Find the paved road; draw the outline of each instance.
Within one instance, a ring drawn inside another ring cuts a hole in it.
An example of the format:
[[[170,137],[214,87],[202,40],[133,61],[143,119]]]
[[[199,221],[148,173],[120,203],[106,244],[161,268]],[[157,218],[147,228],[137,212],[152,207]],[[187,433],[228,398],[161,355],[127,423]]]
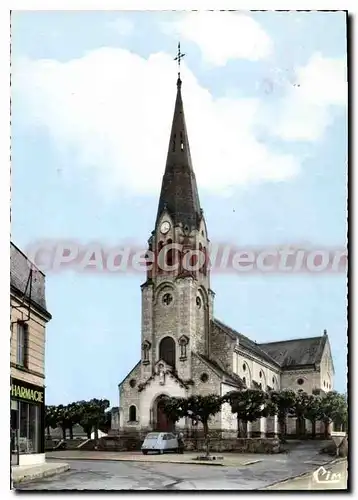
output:
[[[301,491],[304,490],[322,490],[326,491],[335,490],[347,490],[348,472],[347,459],[330,465],[320,466],[312,473],[306,474],[302,477],[300,477],[274,485],[266,489],[279,490]]]
[[[92,460],[74,460],[70,462],[71,470],[59,476],[21,486],[21,490],[55,490],[64,489],[75,490],[187,490],[250,490],[263,488],[293,476],[317,469],[328,460],[326,456],[318,455],[312,447],[300,446],[287,455],[267,455],[264,461],[252,465],[240,467],[229,467],[160,463],[127,462]]]

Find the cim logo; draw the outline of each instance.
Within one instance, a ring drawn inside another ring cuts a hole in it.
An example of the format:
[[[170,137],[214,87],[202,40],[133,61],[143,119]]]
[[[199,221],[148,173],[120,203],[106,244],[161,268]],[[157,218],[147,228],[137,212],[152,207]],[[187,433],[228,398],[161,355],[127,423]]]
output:
[[[321,466],[313,473],[313,477],[316,482],[322,484],[328,484],[339,483],[342,479],[342,475],[339,471],[335,473],[327,470],[322,466]]]

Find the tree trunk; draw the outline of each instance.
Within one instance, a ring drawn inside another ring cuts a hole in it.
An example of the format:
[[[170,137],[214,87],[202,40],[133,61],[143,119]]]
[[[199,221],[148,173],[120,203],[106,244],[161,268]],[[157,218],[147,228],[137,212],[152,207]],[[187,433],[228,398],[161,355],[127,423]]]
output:
[[[91,429],[86,431],[87,437],[87,439],[91,439]]]
[[[204,439],[205,445],[205,449],[206,457],[208,457],[210,456],[209,449],[209,440],[208,425],[207,421],[204,421],[203,423]]]
[[[305,419],[301,416],[297,418],[298,424],[298,437],[299,439],[305,436]]]
[[[62,426],[62,430],[63,440],[66,440],[66,427]]]
[[[316,437],[316,422],[314,419],[312,422],[311,420],[312,430],[312,439],[315,439]]]
[[[280,432],[280,440],[283,442],[285,442],[286,432],[286,420],[285,415],[283,415],[278,417]]]
[[[72,424],[69,428],[70,439],[73,440],[73,427]]]
[[[328,439],[329,422],[324,422],[324,439]]]
[[[239,418],[237,418],[237,437],[240,438],[247,437],[245,430],[244,422]],[[246,429],[247,427],[247,422],[246,424]]]
[[[47,429],[47,438],[50,439],[51,437],[50,430],[50,426],[49,426],[45,429]]]

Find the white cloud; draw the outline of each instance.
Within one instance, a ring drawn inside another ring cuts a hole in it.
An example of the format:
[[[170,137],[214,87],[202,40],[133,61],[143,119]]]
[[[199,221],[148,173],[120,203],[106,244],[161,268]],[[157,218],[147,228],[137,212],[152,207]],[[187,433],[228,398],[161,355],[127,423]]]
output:
[[[217,66],[225,66],[228,61],[232,59],[238,59],[259,60],[267,57],[271,54],[273,45],[271,39],[262,28],[259,23],[249,16],[244,14],[225,12],[224,11],[216,12],[205,11],[185,14],[179,22],[168,23],[162,26],[165,31],[169,31],[176,35],[193,42],[199,46],[205,60]]]
[[[344,59],[329,59],[316,52],[310,59],[306,65],[296,69],[295,85],[290,85],[281,105],[275,133],[285,140],[292,140],[315,141],[323,137],[324,133],[334,118],[332,111],[332,106],[347,106],[348,90],[346,68],[346,63]]]
[[[68,169],[72,170],[78,164],[98,173],[98,182],[114,189],[122,188],[129,193],[158,193],[165,164],[176,91],[175,82],[175,65],[171,56],[161,53],[150,56],[147,60],[124,49],[102,48],[86,54],[82,58],[64,62],[45,60],[14,60],[12,86],[14,110],[21,109],[15,119],[25,119],[32,129],[36,126],[44,127],[61,154],[65,154]],[[299,169],[298,163],[293,157],[272,150],[255,138],[255,128],[260,116],[260,102],[255,99],[214,99],[208,90],[200,86],[194,75],[183,65],[183,96],[193,162],[200,187],[212,191],[224,193],[236,186],[253,182],[284,180],[295,175]]]
[[[110,22],[109,25],[112,29],[120,35],[125,36],[132,34],[134,27],[134,26],[133,22],[128,19],[124,17],[119,17],[113,21]]]

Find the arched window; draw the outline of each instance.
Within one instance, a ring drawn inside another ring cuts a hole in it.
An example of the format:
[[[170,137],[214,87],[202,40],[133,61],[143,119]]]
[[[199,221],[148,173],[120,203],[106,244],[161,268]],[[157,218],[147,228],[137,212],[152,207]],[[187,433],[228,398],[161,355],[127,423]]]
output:
[[[175,249],[171,248],[166,251],[166,265],[169,266],[173,266],[174,262],[174,250]],[[172,245],[172,241],[173,240],[169,239],[168,240],[165,244],[169,246]]]
[[[199,261],[201,265],[200,268],[200,272],[203,273],[204,269],[205,261],[204,263],[205,257],[203,253],[203,247],[201,243],[199,243],[199,252],[200,254]]]
[[[208,258],[207,251],[205,247],[203,249],[204,258],[203,271],[204,275],[208,275],[207,274]]]
[[[131,405],[129,408],[129,421],[131,422],[135,422],[136,420],[136,414],[137,410],[135,405]]]
[[[164,243],[163,241],[159,241],[158,246],[158,253],[156,257],[157,267],[157,269],[158,273],[162,272],[163,268],[163,251]]]
[[[173,367],[175,367],[175,344],[174,340],[170,337],[165,337],[161,340],[159,348],[159,359],[160,359],[164,361],[168,364]]]
[[[198,257],[197,254],[192,254],[190,258],[189,265],[190,267],[191,265],[191,269],[194,268],[193,271],[196,271],[195,266],[197,266],[198,261]]]

